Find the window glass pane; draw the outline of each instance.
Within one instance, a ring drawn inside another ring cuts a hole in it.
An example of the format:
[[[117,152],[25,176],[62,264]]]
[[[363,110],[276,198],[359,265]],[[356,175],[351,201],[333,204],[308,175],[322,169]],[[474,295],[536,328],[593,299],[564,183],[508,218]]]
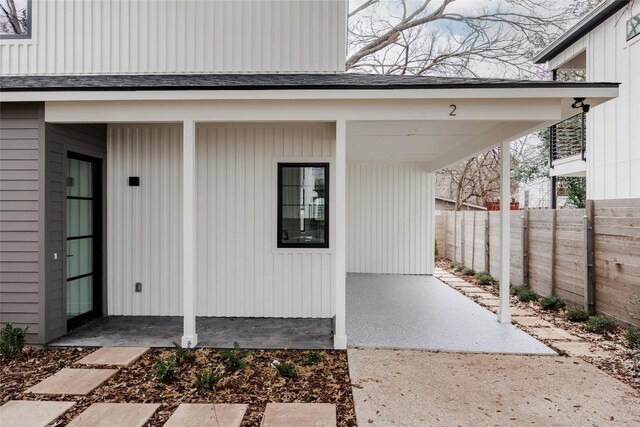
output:
[[[85,274],[92,273],[93,269],[93,255],[92,251],[93,247],[93,238],[85,238],[81,239],[67,240],[67,251],[66,255],[67,267],[67,278],[70,278]]]
[[[279,169],[280,173],[279,179],[280,187],[280,222],[281,226],[279,240],[280,246],[301,246],[328,247],[328,232],[325,207],[328,194],[326,186],[328,171],[328,166],[324,164],[314,165],[291,165],[281,164]]]
[[[72,237],[92,235],[92,200],[74,199],[67,199],[67,237]]]
[[[67,282],[67,317],[68,319],[91,311],[93,307],[93,288],[92,283],[93,277],[90,276],[85,277],[70,281]]]
[[[31,33],[31,0],[18,0],[4,1],[4,0],[0,2],[3,6],[0,10],[0,38],[29,38]]]
[[[67,197],[93,197],[92,188],[93,184],[92,175],[92,164],[89,162],[70,158],[68,159],[67,188]]]

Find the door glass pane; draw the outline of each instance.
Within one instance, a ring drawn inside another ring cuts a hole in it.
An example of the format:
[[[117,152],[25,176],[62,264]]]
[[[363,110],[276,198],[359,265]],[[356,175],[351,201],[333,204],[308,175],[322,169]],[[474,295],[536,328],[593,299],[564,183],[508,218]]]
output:
[[[93,269],[93,238],[85,238],[81,239],[67,240],[67,277],[70,278],[86,274],[91,273]]]
[[[93,188],[92,165],[90,162],[69,158],[68,161],[67,189],[67,197],[93,197]]]
[[[93,277],[90,276],[85,277],[70,281],[67,282],[67,317],[68,319],[91,311],[93,307]]]
[[[67,198],[67,237],[87,236],[92,234],[92,217],[93,201],[91,200],[75,199],[71,199]]]

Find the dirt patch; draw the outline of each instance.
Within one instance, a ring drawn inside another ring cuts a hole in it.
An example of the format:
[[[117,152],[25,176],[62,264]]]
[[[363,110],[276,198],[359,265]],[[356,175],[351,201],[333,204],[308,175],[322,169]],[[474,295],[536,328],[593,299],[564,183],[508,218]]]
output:
[[[94,402],[117,402],[160,403],[161,407],[148,422],[147,426],[162,426],[180,403],[244,403],[249,405],[242,426],[259,426],[267,402],[307,402],[336,404],[338,426],[356,426],[346,351],[320,350],[320,361],[309,366],[303,366],[303,361],[312,351],[282,350],[251,350],[247,359],[248,365],[243,371],[228,372],[215,390],[198,390],[192,385],[198,372],[224,365],[220,351],[213,349],[193,349],[194,359],[176,366],[176,379],[166,383],[158,380],[153,374],[158,357],[167,359],[174,353],[170,349],[151,349],[133,364],[123,368],[112,378],[86,397],[72,396],[78,403],[74,408],[58,420],[58,425],[66,424]],[[0,381],[0,395],[4,400],[17,399],[37,400],[46,398],[24,394],[24,390],[64,367],[82,367],[73,363],[90,353],[91,349],[50,349],[29,352],[3,366]],[[296,364],[297,374],[293,379],[279,376],[272,364],[274,360]],[[45,400],[70,400],[66,397],[52,398],[48,395]]]

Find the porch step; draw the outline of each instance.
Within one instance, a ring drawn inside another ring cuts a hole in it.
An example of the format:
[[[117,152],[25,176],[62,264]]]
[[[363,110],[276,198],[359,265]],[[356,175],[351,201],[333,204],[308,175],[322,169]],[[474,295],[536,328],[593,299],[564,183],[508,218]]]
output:
[[[160,404],[138,403],[94,403],[71,422],[67,427],[109,427],[113,426],[124,427],[143,427],[160,406]]]
[[[134,362],[146,352],[150,349],[147,347],[102,347],[77,362],[77,364],[90,365],[104,365],[127,366]]]
[[[175,411],[164,425],[164,427],[239,427],[241,424],[248,405],[244,404],[180,404]]]
[[[79,369],[63,368],[55,374],[28,389],[28,393],[48,395],[87,395],[118,372],[116,369]]]
[[[268,403],[262,420],[261,427],[297,427],[301,426],[318,427],[335,427],[337,423],[335,404],[323,403]]]
[[[72,407],[77,403],[72,401],[68,402],[40,401],[9,401],[0,407],[0,423],[4,426],[41,427],[45,427]]]

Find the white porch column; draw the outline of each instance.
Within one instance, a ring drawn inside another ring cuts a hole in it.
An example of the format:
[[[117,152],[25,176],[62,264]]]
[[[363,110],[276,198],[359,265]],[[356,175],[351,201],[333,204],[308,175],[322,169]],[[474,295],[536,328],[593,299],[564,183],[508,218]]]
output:
[[[427,228],[428,232],[427,235],[428,239],[427,246],[427,274],[433,275],[435,267],[435,173],[430,171],[427,175],[427,205],[426,209],[427,217]]]
[[[499,296],[498,321],[502,323],[511,323],[511,318],[509,306],[510,284],[510,203],[511,199],[510,188],[510,141],[503,141],[501,145],[501,185],[500,208],[501,225],[500,232],[500,273]]]
[[[184,320],[182,341],[181,345],[186,348],[197,346],[196,321],[196,297],[195,274],[195,187],[196,177],[195,122],[191,120],[184,120],[183,125],[183,163],[182,167],[183,181],[183,298],[183,312]]]
[[[335,349],[346,349],[347,344],[346,329],[346,121],[340,119],[336,124],[335,176],[335,197],[334,210],[335,214],[334,229],[334,246],[335,265],[334,272],[336,307],[335,319],[334,346]]]

